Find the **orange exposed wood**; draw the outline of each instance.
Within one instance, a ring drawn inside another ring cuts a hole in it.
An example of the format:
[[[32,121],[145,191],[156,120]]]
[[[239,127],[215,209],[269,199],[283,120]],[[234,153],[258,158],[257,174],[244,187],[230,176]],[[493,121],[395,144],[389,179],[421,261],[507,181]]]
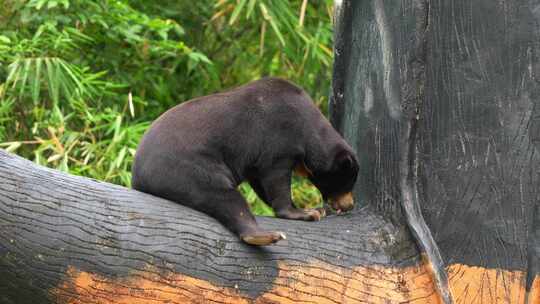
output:
[[[67,273],[66,280],[51,292],[59,303],[72,304],[92,303],[105,304],[182,303],[203,303],[207,300],[223,303],[253,303],[257,304],[270,303],[399,303],[436,304],[441,302],[428,271],[426,265],[405,268],[376,266],[349,269],[318,262],[305,265],[297,265],[285,263],[279,263],[279,274],[274,281],[271,289],[255,298],[241,293],[238,289],[218,286],[211,282],[176,273],[163,274],[151,269],[133,272],[130,276],[113,279],[75,269],[71,266]],[[525,293],[525,277],[524,272],[493,269],[457,264],[448,267],[449,281],[454,303],[496,304],[501,303],[513,303],[540,304],[540,277],[537,276],[529,293]]]
[[[435,290],[431,277],[424,266],[408,267],[404,268],[376,266],[349,269],[318,262],[305,265],[297,265],[285,263],[279,263],[279,274],[274,281],[271,289],[254,299],[240,293],[237,289],[217,286],[211,282],[176,273],[163,274],[151,269],[133,272],[130,276],[116,279],[106,278],[99,275],[80,271],[72,267],[67,272],[66,280],[50,292],[59,303],[72,304],[92,303],[109,304],[131,303],[135,304],[152,303],[205,303],[209,300],[222,303],[333,303],[423,303],[436,304],[441,302]]]
[[[256,303],[299,303],[303,302],[328,303],[388,303],[409,301],[413,303],[439,303],[439,298],[435,291],[431,278],[424,266],[400,268],[378,266],[368,267],[356,267],[352,270],[321,263],[298,266],[281,264],[279,276],[274,283],[274,288],[257,299]]]
[[[128,303],[132,304],[155,303],[191,303],[198,299],[210,298],[223,303],[249,303],[249,300],[231,289],[218,287],[206,281],[187,276],[174,274],[162,275],[151,270],[139,271],[126,278],[108,279],[98,275],[80,271],[70,266],[67,273],[68,279],[52,292],[57,299],[59,303],[79,304],[88,303]]]
[[[525,303],[525,273],[521,271],[513,271],[497,269],[493,269],[457,264],[453,264],[447,269],[449,278],[449,284],[455,304],[480,304]],[[530,302],[529,298],[529,303],[538,304],[539,300]]]
[[[528,296],[528,299],[527,304],[540,304],[540,275],[537,275],[534,280],[530,291],[527,296]]]

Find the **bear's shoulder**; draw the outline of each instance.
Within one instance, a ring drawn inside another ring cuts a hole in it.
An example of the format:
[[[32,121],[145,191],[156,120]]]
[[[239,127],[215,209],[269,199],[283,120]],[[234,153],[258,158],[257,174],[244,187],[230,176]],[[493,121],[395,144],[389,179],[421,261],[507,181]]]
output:
[[[277,77],[264,77],[256,81],[249,83],[254,88],[261,88],[270,90],[275,93],[280,94],[289,94],[293,93],[298,94],[302,94],[304,93],[303,89],[302,89],[293,83],[287,80]]]

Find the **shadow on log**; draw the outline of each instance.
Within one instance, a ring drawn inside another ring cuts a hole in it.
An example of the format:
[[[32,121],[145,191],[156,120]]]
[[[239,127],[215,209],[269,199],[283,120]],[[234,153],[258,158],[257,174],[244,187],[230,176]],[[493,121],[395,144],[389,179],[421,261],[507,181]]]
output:
[[[178,204],[118,186],[68,174],[38,166],[28,161],[0,150],[0,303],[105,303],[308,303],[395,303],[411,301],[415,303],[439,303],[429,272],[419,258],[415,245],[404,226],[387,221],[367,207],[342,216],[331,216],[315,223],[283,220],[271,218],[257,218],[263,227],[285,231],[289,239],[274,246],[259,248],[243,244],[213,219]]]

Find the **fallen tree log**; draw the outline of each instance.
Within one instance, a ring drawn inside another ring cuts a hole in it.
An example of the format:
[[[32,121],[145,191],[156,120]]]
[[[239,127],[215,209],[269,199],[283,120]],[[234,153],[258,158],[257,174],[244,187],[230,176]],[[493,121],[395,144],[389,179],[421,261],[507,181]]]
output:
[[[396,303],[400,302],[435,303],[439,301],[430,274],[420,258],[406,227],[391,223],[368,208],[362,208],[341,216],[330,216],[317,223],[282,220],[273,218],[257,218],[263,227],[285,231],[288,239],[273,246],[258,248],[243,244],[213,219],[175,203],[114,185],[68,174],[38,166],[28,161],[0,150],[0,303],[189,303],[364,303]]]

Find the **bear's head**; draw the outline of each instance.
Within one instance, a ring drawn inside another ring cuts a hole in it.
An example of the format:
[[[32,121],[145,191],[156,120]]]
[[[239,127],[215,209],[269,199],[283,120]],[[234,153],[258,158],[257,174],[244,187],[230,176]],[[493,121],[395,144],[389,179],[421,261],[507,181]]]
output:
[[[337,153],[332,162],[329,170],[325,170],[324,172],[313,172],[304,166],[301,170],[296,170],[298,172],[303,170],[314,185],[318,188],[322,195],[324,200],[330,204],[338,213],[342,211],[347,211],[352,209],[354,205],[352,191],[357,178],[359,168],[357,160],[353,152],[346,150],[342,150]]]

